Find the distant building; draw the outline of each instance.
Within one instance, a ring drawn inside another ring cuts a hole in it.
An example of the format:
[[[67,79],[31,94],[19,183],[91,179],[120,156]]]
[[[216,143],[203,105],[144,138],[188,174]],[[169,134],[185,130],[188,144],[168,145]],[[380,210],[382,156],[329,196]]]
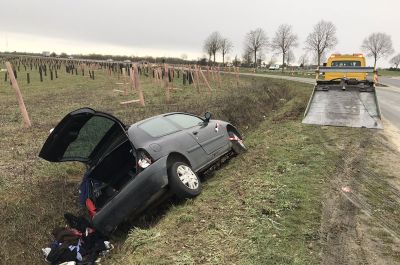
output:
[[[42,56],[49,57],[50,57],[51,53],[48,51],[43,51],[42,54]]]

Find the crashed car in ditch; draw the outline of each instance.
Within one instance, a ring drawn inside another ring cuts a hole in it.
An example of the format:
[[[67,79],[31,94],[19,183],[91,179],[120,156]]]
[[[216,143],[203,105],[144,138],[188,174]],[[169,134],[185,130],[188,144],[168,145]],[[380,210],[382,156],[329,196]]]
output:
[[[236,128],[228,122],[211,119],[211,113],[207,112],[204,118],[186,113],[168,113],[152,117],[129,126],[125,126],[120,120],[110,114],[99,112],[89,108],[81,108],[70,113],[53,129],[38,155],[49,162],[79,161],[87,165],[87,171],[84,177],[102,184],[93,186],[93,200],[97,210],[92,218],[93,226],[105,233],[110,233],[123,221],[141,212],[167,192],[171,192],[180,198],[189,198],[197,196],[201,191],[201,184],[198,174],[205,171],[227,154],[238,154],[246,150],[242,140],[242,136]]]

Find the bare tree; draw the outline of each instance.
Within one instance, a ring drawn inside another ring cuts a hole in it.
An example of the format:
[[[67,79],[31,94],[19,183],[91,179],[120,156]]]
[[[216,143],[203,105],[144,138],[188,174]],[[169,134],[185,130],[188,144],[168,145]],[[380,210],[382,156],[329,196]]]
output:
[[[286,62],[287,66],[291,65],[289,64],[295,61],[296,59],[294,54],[292,50],[288,50],[290,51],[287,51]]]
[[[257,66],[257,53],[263,49],[268,47],[268,39],[266,34],[263,29],[259,28],[256,29],[251,31],[247,33],[245,41],[245,51],[251,51],[254,55],[254,68],[258,67]]]
[[[252,54],[253,56],[253,52],[249,47],[245,47],[242,57],[242,62],[245,64],[251,65],[253,63],[253,59]]]
[[[397,70],[398,68],[398,67],[400,64],[400,53],[399,53],[390,60],[390,63],[394,65]]]
[[[298,62],[301,67],[305,67],[308,63],[308,54],[306,53],[302,55],[301,55]]]
[[[203,50],[209,55],[209,60],[211,60],[211,56],[213,56],[213,61],[215,64],[216,57],[216,53],[220,50],[221,36],[219,32],[215,31],[216,32],[211,33],[207,39],[205,41],[203,46]]]
[[[234,66],[239,66],[241,62],[238,58],[238,57],[236,54],[235,57],[232,63],[233,63]]]
[[[298,46],[298,41],[297,43],[298,38],[297,35],[292,32],[292,26],[285,24],[279,26],[278,30],[276,32],[271,44],[272,50],[278,52],[276,53],[282,54],[282,64],[286,63],[285,62],[285,59],[291,49]],[[282,71],[284,71],[284,67],[282,67]]]
[[[231,51],[233,47],[233,43],[228,39],[226,38],[222,38],[220,41],[220,48],[222,55],[223,64],[225,64],[225,55]]]
[[[322,55],[332,49],[337,45],[338,41],[336,35],[336,28],[333,23],[322,20],[315,25],[312,32],[308,35],[305,44],[305,49],[306,49],[314,53],[317,58],[318,67],[321,63],[321,59]]]
[[[392,46],[392,44],[391,37],[384,33],[379,33],[373,33],[366,38],[364,40],[361,46],[361,49],[366,53],[368,57],[373,57],[374,59],[374,67],[376,67],[377,62],[380,58],[389,56],[390,55],[395,52]]]

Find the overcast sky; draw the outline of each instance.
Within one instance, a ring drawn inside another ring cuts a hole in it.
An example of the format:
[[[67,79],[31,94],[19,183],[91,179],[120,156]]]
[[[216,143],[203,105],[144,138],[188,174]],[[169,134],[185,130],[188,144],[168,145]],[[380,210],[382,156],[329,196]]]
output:
[[[131,55],[174,56],[179,57],[184,53],[194,59],[203,56],[202,45],[205,38],[213,31],[218,31],[225,37],[231,39],[235,46],[230,55],[232,59],[236,54],[241,58],[244,37],[247,32],[258,27],[263,28],[271,40],[278,25],[286,23],[292,25],[299,38],[299,47],[294,51],[297,59],[303,54],[304,41],[314,24],[322,19],[333,22],[337,28],[338,46],[331,52],[350,53],[358,53],[363,39],[372,32],[384,32],[391,35],[395,52],[400,53],[400,21],[399,16],[400,0],[336,0],[332,1],[314,0],[273,0],[242,0],[156,0],[152,1],[120,0],[107,1],[97,0],[42,0],[38,1],[24,0],[2,1],[0,15],[0,51],[18,51],[35,52],[50,51],[72,53],[101,53],[119,55]],[[378,65],[386,66],[388,60],[383,59]],[[269,60],[273,54],[268,51],[266,60]]]

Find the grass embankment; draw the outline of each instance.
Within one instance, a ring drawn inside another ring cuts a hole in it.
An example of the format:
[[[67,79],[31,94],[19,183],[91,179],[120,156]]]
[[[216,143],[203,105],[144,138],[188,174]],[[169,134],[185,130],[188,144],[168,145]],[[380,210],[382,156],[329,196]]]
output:
[[[336,172],[337,164],[341,163],[340,156],[345,146],[357,146],[365,131],[351,128],[321,128],[301,124],[301,115],[306,99],[305,94],[299,93],[296,98],[289,102],[280,110],[268,117],[246,136],[245,141],[249,148],[248,152],[235,158],[204,183],[203,193],[195,199],[179,205],[172,206],[161,218],[149,219],[146,226],[132,229],[127,238],[117,249],[108,262],[110,264],[319,264],[326,240],[320,237],[322,205],[325,192],[331,188],[330,177]]]
[[[255,71],[254,72],[254,68],[240,68],[241,73],[254,73],[268,75],[289,76],[296,77],[309,78],[314,79],[315,77],[315,69],[305,70],[296,70],[286,69],[282,73],[282,69],[278,70],[270,70],[263,68],[259,68]]]
[[[7,82],[0,82],[0,167],[1,171],[0,186],[0,217],[2,221],[0,228],[0,261],[6,264],[22,264],[28,258],[35,264],[41,263],[40,248],[46,245],[51,238],[50,231],[55,227],[63,224],[62,216],[67,211],[77,212],[77,189],[84,170],[81,164],[75,163],[53,164],[36,157],[50,130],[70,111],[85,106],[114,114],[127,124],[161,113],[173,111],[187,111],[201,115],[207,110],[212,112],[215,118],[227,120],[238,126],[244,133],[263,120],[263,116],[269,116],[272,110],[278,108],[297,93],[290,83],[277,81],[259,80],[252,78],[241,78],[241,87],[236,89],[236,80],[230,76],[223,77],[221,89],[210,75],[209,78],[213,91],[209,96],[204,85],[199,91],[195,86],[182,86],[182,79],[176,79],[173,86],[171,103],[166,104],[164,90],[161,85],[144,76],[140,77],[145,93],[146,107],[135,105],[121,106],[118,102],[138,97],[132,92],[127,96],[113,91],[113,89],[123,89],[117,77],[110,77],[100,71],[95,72],[96,80],[90,80],[88,76],[78,76],[66,74],[60,71],[58,80],[50,81],[48,75],[42,84],[38,79],[38,74],[31,72],[31,84],[27,85],[24,78],[27,73],[20,71],[19,81],[24,98],[33,126],[30,130],[23,127],[14,93]],[[299,90],[307,90],[304,86]]]
[[[68,112],[80,107],[85,106],[112,113],[128,124],[156,114],[171,111],[186,111],[201,114],[208,110],[212,112],[215,118],[232,121],[243,132],[249,151],[231,160],[224,167],[205,179],[203,193],[195,199],[162,207],[158,212],[146,216],[134,223],[137,227],[130,230],[129,234],[117,238],[116,248],[106,263],[113,264],[318,264],[329,246],[321,231],[324,194],[341,183],[331,179],[335,174],[340,175],[337,168],[343,163],[341,155],[359,147],[366,135],[365,130],[346,128],[324,128],[302,125],[301,117],[312,86],[287,81],[250,77],[241,77],[241,87],[236,89],[234,76],[224,76],[220,90],[212,81],[213,91],[210,96],[202,89],[200,94],[194,86],[183,87],[179,78],[175,83],[171,103],[165,104],[164,90],[150,79],[141,77],[147,106],[143,108],[136,105],[120,106],[118,102],[136,97],[135,95],[126,96],[112,92],[121,81],[96,71],[96,81],[83,77],[61,75],[59,80],[41,83],[33,78],[33,83],[29,86],[21,84],[26,104],[34,125],[30,130],[23,129],[14,94],[7,83],[1,83],[0,92],[0,158],[1,177],[0,181],[1,217],[3,221],[0,227],[0,261],[6,264],[23,264],[29,258],[30,262],[38,265],[41,261],[40,249],[52,238],[49,234],[52,228],[63,224],[62,214],[66,211],[77,212],[77,189],[84,170],[80,164],[50,164],[36,157],[51,128]],[[332,237],[336,236],[336,226],[332,225]]]
[[[400,70],[395,70],[397,71],[383,69],[382,70],[378,70],[378,72],[379,76],[392,77],[400,77]]]

